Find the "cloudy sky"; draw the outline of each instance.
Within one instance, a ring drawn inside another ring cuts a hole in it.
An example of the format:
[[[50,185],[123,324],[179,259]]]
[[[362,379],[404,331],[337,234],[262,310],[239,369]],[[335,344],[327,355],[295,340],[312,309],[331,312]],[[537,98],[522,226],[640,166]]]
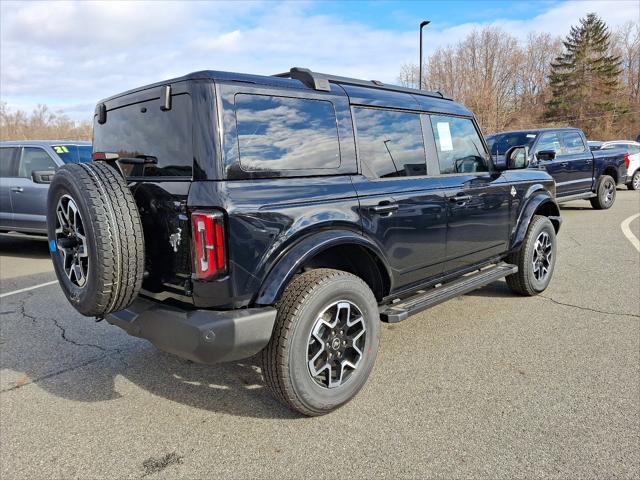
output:
[[[37,103],[45,103],[75,119],[90,119],[96,100],[130,88],[204,69],[270,74],[288,70],[293,65],[341,75],[395,82],[401,65],[408,62],[417,63],[418,47],[417,25],[423,18],[431,20],[424,37],[426,55],[435,48],[456,42],[473,29],[496,24],[522,39],[530,30],[565,35],[571,25],[588,12],[596,12],[613,28],[629,20],[640,21],[640,0],[562,1],[442,1],[320,2],[308,1],[208,2],[202,1],[110,2],[15,2],[3,0],[0,4],[0,98],[12,109],[30,110]]]

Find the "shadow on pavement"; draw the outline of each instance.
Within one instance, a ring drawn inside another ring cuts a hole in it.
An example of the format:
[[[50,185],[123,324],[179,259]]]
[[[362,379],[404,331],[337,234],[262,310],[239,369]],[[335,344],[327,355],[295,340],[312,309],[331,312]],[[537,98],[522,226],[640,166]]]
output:
[[[45,334],[35,335],[27,342],[23,340],[22,346],[2,355],[2,368],[19,373],[14,384],[22,387],[34,379],[37,387],[58,397],[79,402],[104,402],[138,394],[127,386],[118,388],[118,381],[123,379],[134,384],[154,396],[207,411],[227,413],[231,415],[261,418],[293,419],[301,417],[280,404],[271,396],[263,382],[257,359],[253,358],[241,362],[213,365],[196,364],[159,351],[145,341],[127,337],[125,344],[112,348],[92,346],[84,342],[88,336],[67,326],[65,336],[73,338],[74,345],[68,348],[58,342],[47,341]],[[132,398],[132,406],[147,402],[144,398]],[[71,359],[63,353],[63,349],[76,357]],[[157,402],[152,401],[153,408],[158,408]],[[4,384],[5,389],[14,386]],[[31,323],[28,317],[24,319]]]
[[[0,234],[0,255],[8,257],[16,257],[38,259],[47,259],[50,257],[48,248],[47,237],[16,235],[18,234]]]

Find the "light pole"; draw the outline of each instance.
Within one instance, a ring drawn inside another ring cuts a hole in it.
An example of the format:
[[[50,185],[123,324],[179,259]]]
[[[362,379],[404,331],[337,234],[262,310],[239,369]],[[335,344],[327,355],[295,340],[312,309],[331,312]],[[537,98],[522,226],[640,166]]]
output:
[[[420,23],[419,30],[420,41],[419,44],[419,53],[420,57],[419,62],[419,88],[421,91],[422,87],[422,73],[423,51],[423,38],[422,31],[424,27],[430,23],[430,21],[426,20],[425,20]]]

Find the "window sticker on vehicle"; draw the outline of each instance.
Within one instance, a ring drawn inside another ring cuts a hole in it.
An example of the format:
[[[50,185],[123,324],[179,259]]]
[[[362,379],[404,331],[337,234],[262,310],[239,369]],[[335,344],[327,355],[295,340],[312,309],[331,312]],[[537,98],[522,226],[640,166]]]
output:
[[[66,146],[52,146],[52,147],[55,151],[57,154],[68,153],[70,152]]]
[[[452,151],[453,149],[452,139],[450,130],[449,123],[445,122],[438,122],[437,125],[438,136],[440,143],[440,150],[444,152],[445,151]]]
[[[536,138],[536,134],[527,134],[526,137],[529,138]]]

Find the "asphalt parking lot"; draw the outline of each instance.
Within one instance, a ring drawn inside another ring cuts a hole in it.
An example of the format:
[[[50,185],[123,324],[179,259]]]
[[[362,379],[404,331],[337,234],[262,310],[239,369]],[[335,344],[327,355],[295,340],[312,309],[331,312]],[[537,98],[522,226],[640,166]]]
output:
[[[620,223],[640,212],[640,193],[624,189],[610,211],[594,211],[586,201],[568,203],[562,210],[564,224],[559,237],[559,259],[550,289],[537,298],[512,296],[503,281],[436,307],[397,325],[383,325],[381,350],[371,379],[355,400],[330,416],[308,419],[288,411],[268,395],[254,361],[208,367],[177,359],[103,322],[97,324],[73,311],[56,284],[5,295],[55,280],[44,241],[18,237],[0,237],[0,475],[3,479],[24,478],[318,478],[396,478],[400,477],[489,478],[638,478],[640,474],[640,253],[632,242],[640,236],[640,218],[633,219],[625,235]]]

